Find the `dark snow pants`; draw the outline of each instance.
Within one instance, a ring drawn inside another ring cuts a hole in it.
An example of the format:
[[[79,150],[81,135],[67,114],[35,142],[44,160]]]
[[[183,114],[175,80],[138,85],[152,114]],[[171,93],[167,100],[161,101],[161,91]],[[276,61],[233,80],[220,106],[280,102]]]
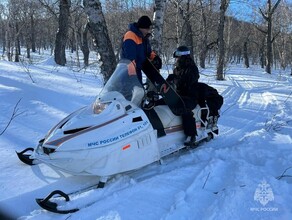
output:
[[[196,127],[196,123],[193,112],[192,111],[196,106],[197,105],[197,101],[188,97],[182,97],[183,100],[185,104],[185,109],[183,109],[182,114],[181,113],[182,119],[184,132],[186,136],[193,136],[197,135]]]

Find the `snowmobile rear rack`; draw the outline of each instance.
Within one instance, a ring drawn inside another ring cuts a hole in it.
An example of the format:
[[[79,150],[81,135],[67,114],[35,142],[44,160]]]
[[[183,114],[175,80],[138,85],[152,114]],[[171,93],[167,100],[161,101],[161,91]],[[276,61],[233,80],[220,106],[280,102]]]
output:
[[[18,158],[24,163],[30,165],[34,165],[33,161],[35,160],[28,158],[31,156],[27,154],[23,154],[26,153],[28,151],[32,151],[33,153],[34,149],[35,148],[27,148],[23,150],[24,151],[18,152],[16,151]]]
[[[66,202],[70,201],[70,199],[68,195],[60,190],[56,190],[52,192],[49,195],[43,199],[41,199],[37,198],[36,201],[42,208],[51,212],[62,214],[74,213],[75,212],[80,210],[77,208],[66,210],[58,210],[57,208],[58,204],[53,202],[49,201],[52,197],[56,195],[60,195],[62,197],[66,200]]]

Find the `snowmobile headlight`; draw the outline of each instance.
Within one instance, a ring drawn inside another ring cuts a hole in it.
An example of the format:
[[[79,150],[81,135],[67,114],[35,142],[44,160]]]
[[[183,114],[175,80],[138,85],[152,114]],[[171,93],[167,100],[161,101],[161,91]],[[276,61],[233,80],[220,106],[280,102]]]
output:
[[[107,107],[111,102],[102,103],[100,102],[95,102],[93,105],[93,110],[94,114],[99,114],[107,108]]]

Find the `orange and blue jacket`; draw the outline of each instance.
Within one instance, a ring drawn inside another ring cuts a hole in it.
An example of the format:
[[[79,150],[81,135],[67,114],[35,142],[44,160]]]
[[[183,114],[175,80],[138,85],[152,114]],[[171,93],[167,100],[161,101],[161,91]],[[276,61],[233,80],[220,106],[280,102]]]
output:
[[[142,74],[141,70],[143,62],[145,61],[147,57],[150,58],[151,52],[151,48],[149,40],[147,37],[145,38],[137,26],[137,23],[133,23],[129,25],[129,29],[125,34],[123,38],[121,56],[121,58],[123,58],[131,60],[136,66],[136,70],[137,76],[140,82],[141,84],[142,82]]]

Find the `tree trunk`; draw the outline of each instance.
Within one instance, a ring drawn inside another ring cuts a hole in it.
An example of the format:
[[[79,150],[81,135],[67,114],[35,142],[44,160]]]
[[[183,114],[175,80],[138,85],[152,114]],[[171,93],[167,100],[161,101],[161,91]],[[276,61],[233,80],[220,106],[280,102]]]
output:
[[[30,32],[31,36],[31,41],[30,39],[31,43],[31,48],[32,52],[36,52],[36,41],[35,30],[35,26],[34,17],[35,16],[31,15],[31,23],[30,21],[31,27],[31,34]]]
[[[60,65],[65,66],[66,62],[66,54],[65,52],[67,39],[68,37],[69,21],[71,2],[71,0],[60,0],[59,6],[60,10],[59,21],[58,20],[59,26],[59,28],[56,35],[55,46],[55,51],[54,49],[55,57],[55,62]]]
[[[205,69],[205,61],[207,56],[208,48],[207,42],[208,36],[207,20],[202,0],[200,2],[201,21],[200,24],[201,24],[201,28],[202,30],[200,34],[201,34],[201,41],[200,48],[199,59],[200,67]]]
[[[181,39],[180,44],[180,45],[184,45],[188,47],[190,50],[191,57],[194,57],[193,46],[193,35],[192,28],[189,17],[188,15],[182,27],[182,33],[180,39]]]
[[[9,26],[9,24],[7,25],[8,27],[5,33],[6,49],[6,53],[8,61],[12,61],[11,46],[11,41],[10,34],[11,28]]]
[[[89,65],[89,53],[90,53],[89,49],[87,36],[88,32],[88,24],[86,24],[82,34],[82,38],[81,42],[82,42],[81,48],[84,58],[84,65],[87,66]]]
[[[249,68],[249,60],[248,53],[248,49],[247,44],[248,46],[248,41],[247,39],[244,43],[243,53],[244,63],[246,68]]]
[[[20,61],[19,56],[20,55],[19,52],[18,46],[16,46],[15,49],[15,57],[14,62],[19,62]]]
[[[220,10],[220,14],[218,30],[218,49],[219,51],[217,65],[217,80],[223,80],[224,78],[224,74],[223,76],[224,71],[225,57],[225,51],[224,32],[224,27],[225,17],[225,13],[227,9],[229,4],[229,0],[221,0]]]
[[[177,46],[183,46],[181,45],[187,46],[190,50],[192,58],[194,56],[193,49],[193,39],[192,28],[190,20],[191,16],[190,7],[190,0],[188,0],[186,5],[186,9],[183,9],[182,5],[181,4],[183,3],[173,0],[171,1],[177,9],[176,26],[177,26],[176,31],[177,38],[176,40]],[[182,27],[179,27],[179,18],[181,18],[183,23]]]
[[[19,56],[21,53],[20,45],[19,32],[19,26],[17,22],[16,23],[16,34],[15,49],[15,58],[14,62],[19,62],[20,60],[19,61]]]
[[[6,47],[6,41],[5,36],[2,43],[2,48],[3,46],[2,51],[2,56],[4,56]]]
[[[117,63],[116,61],[114,52],[111,41],[109,37],[105,19],[102,10],[101,4],[99,0],[84,0],[83,2],[84,8],[89,20],[88,24],[89,30],[94,39],[94,41],[97,51],[100,55],[101,67],[101,73],[104,77],[104,82],[106,83],[108,79],[109,79],[115,68]]]
[[[165,10],[166,0],[155,0],[154,12],[154,16],[153,21],[154,19],[153,32],[153,38],[151,42],[152,46],[153,49],[157,51],[159,55],[162,54],[162,43],[163,25]]]
[[[281,0],[277,0],[277,1],[273,7],[272,4],[271,0],[268,0],[267,3],[267,10],[268,11],[264,12],[260,9],[260,12],[262,16],[266,21],[268,24],[268,28],[266,33],[267,35],[266,42],[267,48],[266,61],[267,63],[266,68],[266,72],[270,74],[271,74],[271,67],[273,63],[273,54],[272,45],[274,38],[273,40],[272,33],[272,24],[273,20],[272,17]]]
[[[184,45],[188,47],[190,49],[191,57],[194,57],[193,46],[193,35],[191,23],[190,19],[191,17],[190,4],[190,0],[188,0],[187,3],[187,7],[186,12],[181,11],[181,12],[183,16],[183,20],[184,20],[181,32],[180,43],[180,45]]]
[[[267,61],[266,72],[270,74],[271,74],[271,68],[273,60],[272,51],[272,20],[270,17],[268,20],[268,24],[267,39],[266,44],[267,42],[267,58],[266,56]]]
[[[78,28],[76,28],[74,31],[75,44],[76,52],[75,50],[77,62],[77,67],[80,67],[80,61],[79,54],[78,39],[78,34],[76,29]]]
[[[27,56],[26,56],[29,60],[31,58],[30,53],[30,43],[28,42],[26,46],[26,50]]]
[[[259,50],[259,53],[261,68],[264,69],[266,64],[265,53],[265,39],[263,39],[262,38],[261,43]]]

